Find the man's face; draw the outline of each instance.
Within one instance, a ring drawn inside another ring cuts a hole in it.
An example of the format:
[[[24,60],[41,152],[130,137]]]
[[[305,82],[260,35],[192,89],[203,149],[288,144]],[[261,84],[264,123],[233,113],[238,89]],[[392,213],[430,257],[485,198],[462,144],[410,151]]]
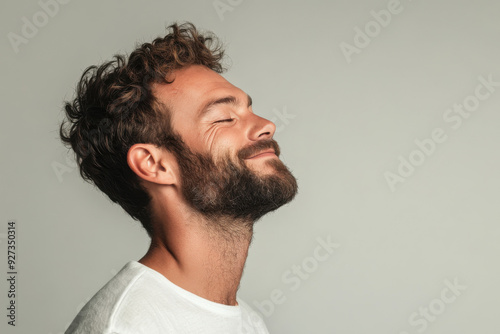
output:
[[[182,137],[185,145],[182,153],[177,157],[181,174],[182,192],[186,200],[194,209],[208,217],[215,218],[223,216],[248,219],[255,221],[265,214],[276,209],[292,200],[296,194],[298,188],[296,180],[279,158],[280,152],[279,146],[272,138],[276,129],[273,123],[254,114],[252,110],[250,97],[240,89],[234,86],[217,73],[203,66],[195,65],[174,72],[174,82],[157,88],[155,95],[168,106],[171,112],[171,121],[173,130]]]

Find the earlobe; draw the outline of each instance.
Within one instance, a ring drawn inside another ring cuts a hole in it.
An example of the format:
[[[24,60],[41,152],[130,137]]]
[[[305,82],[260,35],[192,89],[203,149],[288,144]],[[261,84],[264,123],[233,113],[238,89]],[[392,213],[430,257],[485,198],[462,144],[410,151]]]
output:
[[[173,155],[167,154],[166,150],[158,148],[157,146],[150,144],[134,144],[129,150],[127,156],[127,162],[132,171],[142,179],[157,184],[175,184],[177,179],[174,167]]]

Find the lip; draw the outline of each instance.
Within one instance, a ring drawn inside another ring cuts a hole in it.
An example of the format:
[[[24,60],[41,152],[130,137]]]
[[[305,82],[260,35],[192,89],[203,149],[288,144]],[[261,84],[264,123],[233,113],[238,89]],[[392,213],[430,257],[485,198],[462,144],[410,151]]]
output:
[[[265,150],[267,151],[263,151],[247,159],[251,159],[256,158],[270,156],[276,156],[276,155],[274,150]]]

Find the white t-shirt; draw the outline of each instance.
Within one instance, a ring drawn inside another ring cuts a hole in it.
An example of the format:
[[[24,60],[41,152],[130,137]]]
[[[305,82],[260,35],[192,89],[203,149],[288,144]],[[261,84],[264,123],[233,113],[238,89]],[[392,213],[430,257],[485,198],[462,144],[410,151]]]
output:
[[[130,261],[102,288],[91,299],[80,311],[64,334],[174,334],[178,333],[229,334],[269,334],[263,319],[244,302],[237,297],[238,306],[230,306],[210,301],[185,290],[171,282],[164,276],[158,272],[136,261]]]

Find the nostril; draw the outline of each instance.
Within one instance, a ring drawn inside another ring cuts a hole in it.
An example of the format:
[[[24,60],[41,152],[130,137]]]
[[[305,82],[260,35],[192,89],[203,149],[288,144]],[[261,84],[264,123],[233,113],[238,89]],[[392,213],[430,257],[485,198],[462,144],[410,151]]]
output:
[[[265,132],[263,133],[262,133],[258,136],[260,137],[264,135],[270,135],[270,132]]]

